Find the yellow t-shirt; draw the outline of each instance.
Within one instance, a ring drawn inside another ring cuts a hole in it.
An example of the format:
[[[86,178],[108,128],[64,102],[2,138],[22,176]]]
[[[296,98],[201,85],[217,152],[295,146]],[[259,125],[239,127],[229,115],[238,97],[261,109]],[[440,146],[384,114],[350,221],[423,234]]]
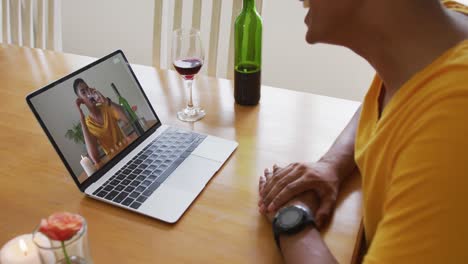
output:
[[[468,263],[468,39],[449,50],[403,85],[385,108],[379,120],[378,115],[379,94],[383,83],[377,75],[367,94],[362,107],[355,148],[355,159],[362,176],[363,188],[364,222],[366,237],[369,247],[363,263]]]
[[[100,124],[95,121],[89,116],[86,117],[86,124],[91,134],[96,137],[96,138],[106,154],[107,156],[111,151],[111,149],[116,150],[123,140],[124,138],[123,134],[118,124],[119,117],[117,112],[111,107],[106,104],[102,104],[99,108],[103,117],[103,124]]]

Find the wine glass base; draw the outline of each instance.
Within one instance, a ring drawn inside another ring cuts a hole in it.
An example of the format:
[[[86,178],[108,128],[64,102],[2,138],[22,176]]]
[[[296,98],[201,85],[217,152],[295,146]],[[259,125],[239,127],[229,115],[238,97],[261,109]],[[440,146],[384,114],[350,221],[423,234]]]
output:
[[[194,108],[186,108],[181,111],[180,110],[177,114],[178,119],[185,122],[193,122],[197,121],[201,119],[206,115],[205,111],[201,108],[197,107],[192,107]]]

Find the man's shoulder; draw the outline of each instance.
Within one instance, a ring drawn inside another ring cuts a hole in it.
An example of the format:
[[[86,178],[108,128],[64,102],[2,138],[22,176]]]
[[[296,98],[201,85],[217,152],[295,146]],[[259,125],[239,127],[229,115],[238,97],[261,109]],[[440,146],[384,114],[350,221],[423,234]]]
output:
[[[465,40],[459,43],[449,51],[449,54],[444,62],[445,65],[450,66],[461,66],[465,68],[468,67],[468,39],[465,39]]]
[[[437,60],[422,73],[418,76],[416,76],[412,86],[410,89],[415,89],[412,96],[433,97],[441,99],[446,97],[451,94],[460,95],[460,92],[468,93],[468,40],[465,40],[448,51]]]

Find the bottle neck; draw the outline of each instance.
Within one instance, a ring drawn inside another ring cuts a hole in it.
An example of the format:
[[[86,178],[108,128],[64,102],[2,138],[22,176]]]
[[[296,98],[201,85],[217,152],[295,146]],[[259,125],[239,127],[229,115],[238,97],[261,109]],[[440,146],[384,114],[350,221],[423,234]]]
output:
[[[256,10],[255,1],[256,0],[243,0],[243,10]]]
[[[117,94],[118,97],[122,97],[121,96],[115,85],[112,83],[111,82],[111,86],[116,94]]]

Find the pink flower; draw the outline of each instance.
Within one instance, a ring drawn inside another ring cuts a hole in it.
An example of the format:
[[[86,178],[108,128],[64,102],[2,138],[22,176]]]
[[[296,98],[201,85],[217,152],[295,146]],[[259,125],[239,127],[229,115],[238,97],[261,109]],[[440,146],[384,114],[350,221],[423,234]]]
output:
[[[40,224],[39,231],[48,237],[53,240],[64,241],[71,239],[83,226],[83,218],[79,215],[66,212],[61,212],[59,213],[55,213],[51,215],[46,219],[42,219]]]
[[[130,108],[135,112],[136,112],[138,107],[135,105]]]

